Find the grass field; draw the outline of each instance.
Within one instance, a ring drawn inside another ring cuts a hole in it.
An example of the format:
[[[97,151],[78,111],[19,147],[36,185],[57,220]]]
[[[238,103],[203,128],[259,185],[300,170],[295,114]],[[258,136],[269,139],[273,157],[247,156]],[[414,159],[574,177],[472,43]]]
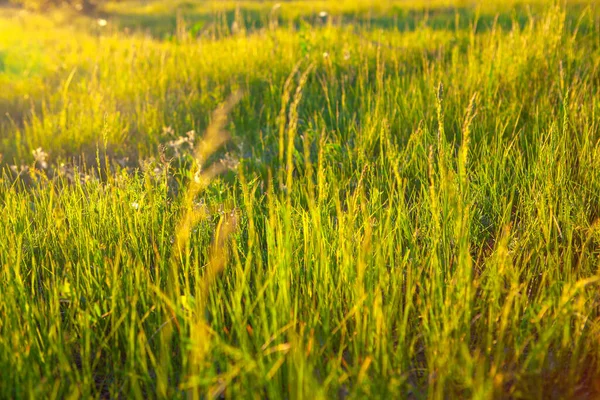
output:
[[[556,398],[591,399],[600,398],[600,9],[595,1],[309,1],[147,1],[108,3],[87,17],[61,9],[39,14],[4,5],[0,10],[0,398],[201,398],[337,399]]]

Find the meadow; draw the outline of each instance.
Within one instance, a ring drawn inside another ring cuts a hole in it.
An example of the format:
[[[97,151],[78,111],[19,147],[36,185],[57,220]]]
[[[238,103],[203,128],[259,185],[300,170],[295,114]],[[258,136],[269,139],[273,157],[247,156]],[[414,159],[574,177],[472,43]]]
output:
[[[88,15],[61,8],[34,12],[4,3],[0,9],[0,398],[161,398],[352,399],[375,398],[439,399],[456,398],[594,399],[600,397],[600,12],[596,0],[464,1],[456,0],[128,1],[105,3]]]

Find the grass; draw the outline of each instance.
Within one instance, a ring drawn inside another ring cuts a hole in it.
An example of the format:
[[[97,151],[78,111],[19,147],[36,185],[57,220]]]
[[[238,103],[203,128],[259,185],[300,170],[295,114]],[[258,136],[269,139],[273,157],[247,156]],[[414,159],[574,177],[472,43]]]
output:
[[[597,398],[600,394],[600,16],[594,2],[360,2],[225,2],[147,2],[109,3],[94,16],[75,16],[63,10],[41,15],[6,7],[0,13],[0,149],[3,170],[0,182],[0,397],[15,398],[448,398]]]

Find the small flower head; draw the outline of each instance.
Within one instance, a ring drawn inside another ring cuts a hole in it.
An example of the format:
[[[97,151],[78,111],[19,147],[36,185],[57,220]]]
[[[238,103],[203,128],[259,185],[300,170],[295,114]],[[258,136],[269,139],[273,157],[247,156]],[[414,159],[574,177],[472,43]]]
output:
[[[40,168],[45,169],[48,167],[47,158],[48,160],[48,153],[44,152],[41,147],[38,147],[38,148],[32,151],[32,154],[36,163]]]

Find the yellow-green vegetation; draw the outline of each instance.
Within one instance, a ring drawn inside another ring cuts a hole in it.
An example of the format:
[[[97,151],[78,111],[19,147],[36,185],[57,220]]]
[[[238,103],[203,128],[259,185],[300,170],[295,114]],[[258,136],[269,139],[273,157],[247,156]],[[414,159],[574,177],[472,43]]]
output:
[[[76,14],[66,7],[38,13],[6,5],[0,11],[0,394],[2,398],[369,398],[598,398],[600,392],[600,14],[595,1],[349,1],[149,1],[103,2],[90,14]]]

